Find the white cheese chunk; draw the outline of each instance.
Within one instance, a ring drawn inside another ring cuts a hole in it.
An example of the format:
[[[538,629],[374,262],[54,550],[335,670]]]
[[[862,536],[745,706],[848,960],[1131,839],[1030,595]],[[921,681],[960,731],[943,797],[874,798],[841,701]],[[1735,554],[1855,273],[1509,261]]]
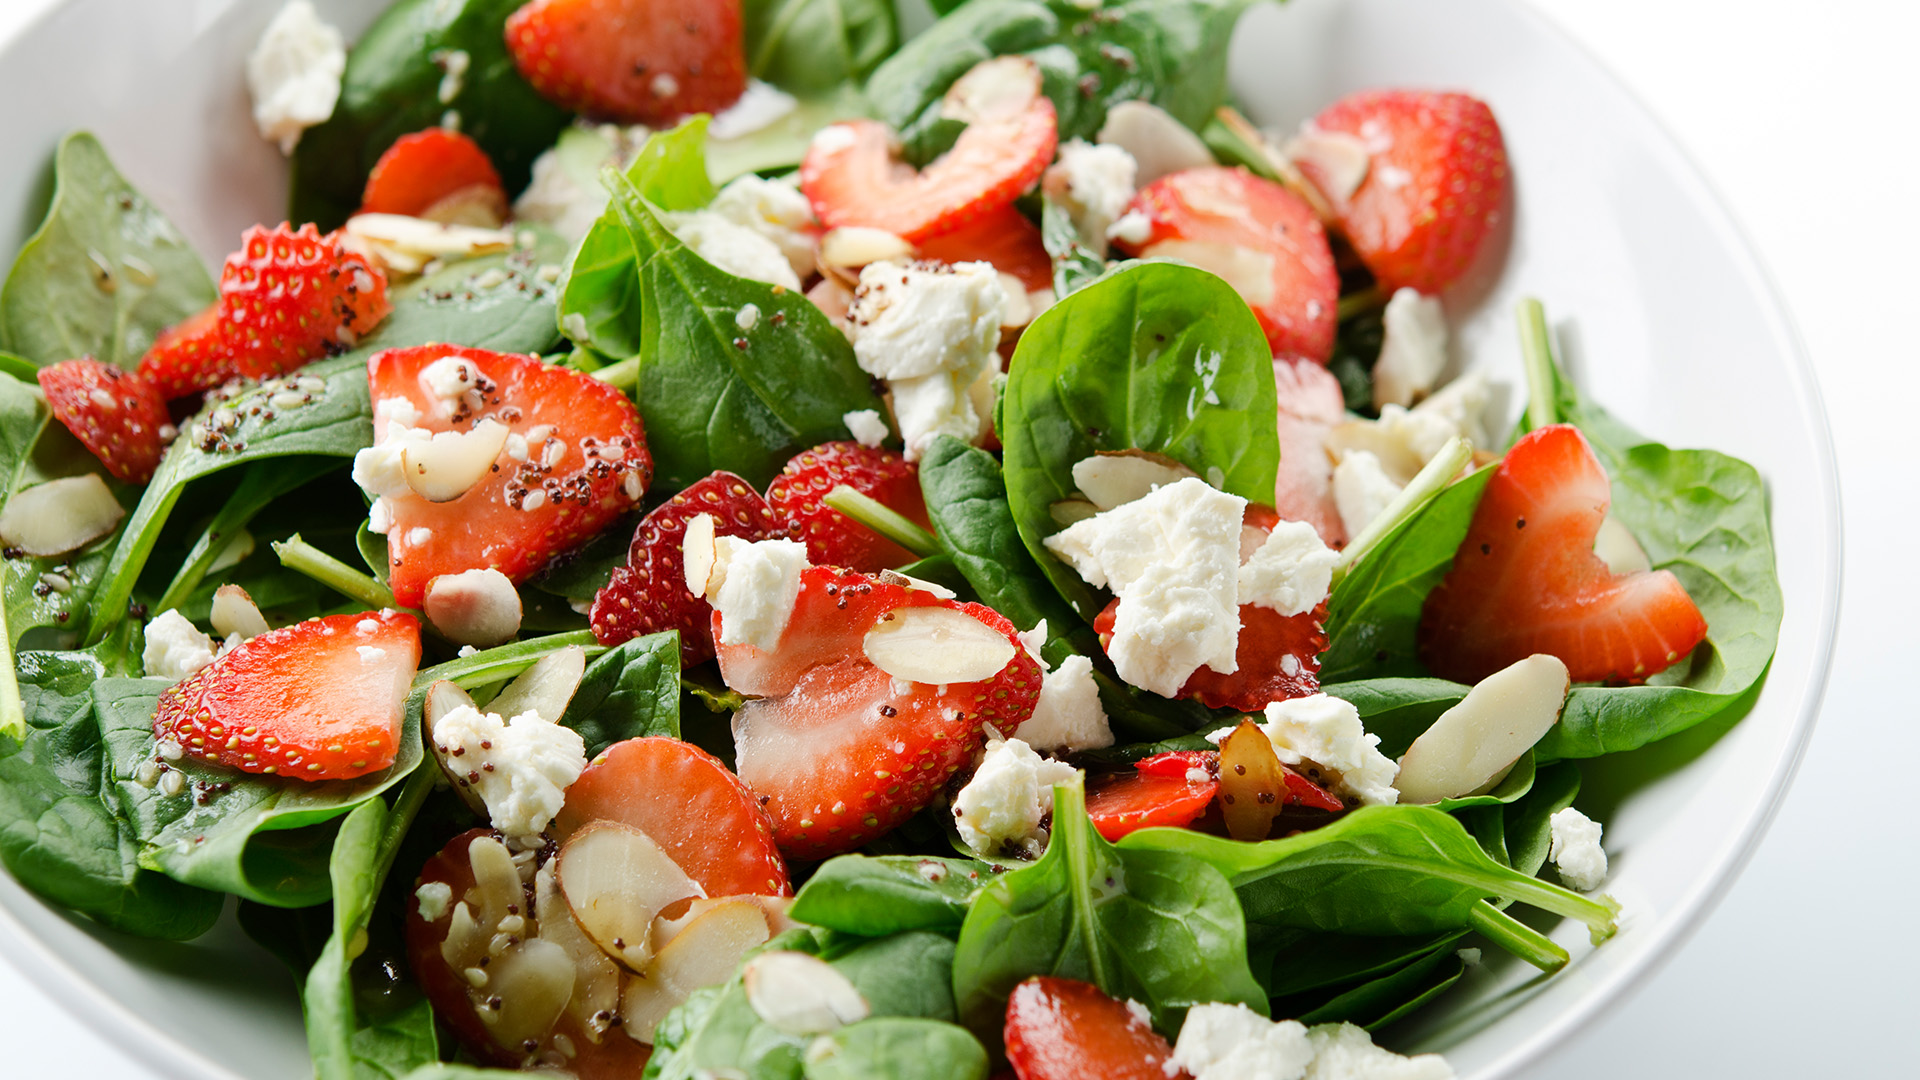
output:
[[[812,229],[816,222],[809,202],[793,183],[765,178],[749,173],[730,182],[718,192],[708,209],[735,224],[753,230],[774,244],[784,256],[797,279],[804,280],[814,272],[814,235]]]
[[[1299,1080],[1314,1058],[1307,1027],[1293,1020],[1271,1021],[1241,1004],[1210,1003],[1191,1007],[1177,1037],[1169,1072],[1182,1068],[1196,1080]]]
[[[721,617],[720,645],[746,644],[761,650],[773,650],[785,630],[799,594],[801,573],[808,567],[805,544],[783,539],[747,542],[732,537],[715,538],[715,562],[707,584],[707,598]]]
[[[1032,715],[1019,728],[1020,738],[1037,750],[1065,753],[1113,746],[1114,738],[1093,677],[1091,660],[1083,656],[1068,656],[1058,667],[1045,671],[1039,697]]]
[[[890,382],[892,408],[904,442],[906,460],[916,461],[939,435],[948,435],[970,444],[980,440],[986,421],[976,405],[971,389],[976,380],[969,380],[963,375],[937,373],[920,377],[895,379]]]
[[[1284,616],[1297,615],[1311,610],[1327,597],[1330,590],[1333,568],[1340,555],[1324,545],[1313,526],[1304,522],[1281,520],[1238,571],[1238,602],[1268,607]]]
[[[744,91],[733,105],[714,114],[707,128],[708,138],[715,140],[731,140],[762,130],[794,111],[798,104],[796,98],[775,86],[757,79],[750,78]]]
[[[1367,733],[1355,707],[1346,701],[1323,693],[1267,704],[1262,728],[1283,765],[1305,767],[1301,771],[1334,793],[1353,798],[1367,805],[1392,805],[1399,797],[1393,785],[1399,766],[1378,750],[1379,737]],[[1218,743],[1233,729],[1227,728],[1206,735],[1209,741]]]
[[[946,372],[967,385],[994,364],[1006,298],[997,271],[987,262],[940,263],[920,261],[906,263],[884,260],[864,266],[849,312],[856,358],[863,371],[887,380],[908,379]]]
[[[1045,835],[1040,826],[1052,806],[1052,787],[1072,780],[1077,772],[1071,765],[1043,758],[1020,738],[991,743],[971,780],[955,797],[952,809],[961,838],[977,852],[1009,851],[1031,857],[1039,854],[1045,847]]]
[[[1589,892],[1599,887],[1606,877],[1608,870],[1607,856],[1601,844],[1603,827],[1572,807],[1566,807],[1554,813],[1550,819],[1550,856],[1564,883],[1581,892]]]
[[[681,241],[715,267],[734,276],[799,290],[800,280],[782,249],[758,230],[740,224],[712,209],[665,214],[667,224]]]
[[[146,624],[142,661],[147,675],[177,682],[199,671],[215,659],[216,643],[176,610],[169,609]]]
[[[1388,475],[1378,456],[1367,450],[1350,450],[1343,454],[1333,473],[1333,492],[1342,522],[1349,536],[1356,536],[1398,496],[1403,486]]]
[[[875,409],[848,411],[843,416],[843,422],[857,442],[869,448],[879,448],[891,432],[885,421]]]
[[[547,828],[563,804],[565,792],[587,766],[584,742],[578,731],[541,718],[535,711],[524,712],[509,719],[464,704],[443,715],[434,725],[432,736],[443,759],[465,775],[470,787],[486,805],[493,827],[512,840],[536,837]]]
[[[278,144],[282,152],[290,155],[305,130],[329,119],[338,100],[347,56],[341,32],[320,19],[310,0],[291,0],[268,25],[246,62],[247,81],[253,100],[253,117],[262,137]]]
[[[1047,170],[1042,183],[1047,195],[1068,212],[1085,244],[1097,253],[1103,253],[1107,247],[1108,230],[1125,212],[1135,193],[1137,165],[1132,155],[1119,145],[1091,144],[1075,137],[1060,145],[1058,161]]]
[[[1448,330],[1443,307],[1437,298],[1422,295],[1414,289],[1402,287],[1390,298],[1383,313],[1384,336],[1381,352],[1373,370],[1373,403],[1376,409],[1389,403],[1408,407],[1431,391],[1447,361]]]
[[[1455,1074],[1444,1058],[1434,1053],[1405,1057],[1375,1045],[1366,1030],[1355,1025],[1342,1023],[1318,1025],[1308,1030],[1307,1036],[1314,1050],[1314,1059],[1305,1074],[1306,1080],[1454,1080]]]

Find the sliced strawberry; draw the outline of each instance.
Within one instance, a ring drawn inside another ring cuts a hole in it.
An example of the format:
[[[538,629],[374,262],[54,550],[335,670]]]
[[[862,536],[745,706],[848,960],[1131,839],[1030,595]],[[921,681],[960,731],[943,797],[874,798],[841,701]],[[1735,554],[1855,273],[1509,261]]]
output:
[[[588,823],[607,819],[636,827],[653,839],[711,897],[752,894],[782,896],[791,894],[786,867],[774,843],[772,824],[761,800],[715,757],[691,744],[664,736],[625,740],[600,753],[570,788],[551,832],[561,842]]]
[[[931,529],[915,466],[896,451],[867,447],[852,441],[830,442],[802,452],[789,461],[768,488],[767,500],[790,536],[807,544],[809,562],[845,567],[869,574],[914,562],[914,554],[827,506],[822,499],[836,487],[843,484],[884,504],[926,528]]]
[[[1138,769],[1134,773],[1118,775],[1089,786],[1086,797],[1087,812],[1096,830],[1111,842],[1139,829],[1154,826],[1185,827],[1203,816],[1214,800],[1219,786],[1216,779],[1188,780],[1184,769],[1178,776]]]
[[[1016,986],[1008,1001],[1004,1038],[1007,1057],[1018,1080],[1192,1080],[1183,1069],[1167,1067],[1173,1048],[1148,1022],[1142,1010],[1108,996],[1090,983],[1050,976],[1035,976]]]
[[[1358,188],[1344,198],[1310,155],[1299,163],[1303,172],[1328,194],[1338,213],[1344,234],[1387,294],[1406,286],[1431,295],[1453,283],[1468,269],[1506,208],[1510,172],[1500,127],[1486,104],[1465,94],[1391,90],[1358,93],[1339,101],[1311,121],[1309,128],[1358,138],[1370,152],[1369,166]]]
[[[613,646],[640,635],[678,629],[683,666],[700,664],[714,656],[710,604],[688,591],[685,580],[683,543],[688,522],[702,513],[714,517],[716,536],[732,536],[754,541],[784,536],[783,527],[768,504],[744,479],[725,471],[710,474],[651,511],[641,522],[630,546],[627,566],[616,568],[608,585],[596,594],[591,614],[592,629],[601,644]]]
[[[1040,666],[1018,646],[1011,624],[978,605],[959,605],[924,592],[830,567],[811,567],[803,572],[794,611],[776,647],[765,652],[744,644],[719,646],[720,669],[729,687],[757,697],[735,714],[734,729],[740,777],[767,802],[781,848],[792,858],[822,858],[860,846],[887,831],[924,806],[983,743],[986,723],[1009,732],[1031,715],[1041,684]],[[1014,645],[1013,654],[997,675],[976,681],[934,684],[895,679],[866,656],[866,635],[916,607],[958,610],[994,629]],[[716,612],[716,637],[724,619]]]
[[[143,378],[87,356],[41,368],[36,376],[53,416],[80,440],[116,478],[128,483],[143,483],[151,477],[165,450],[163,431],[171,426],[165,402]]]
[[[1254,311],[1276,357],[1303,358],[1323,365],[1330,358],[1337,328],[1338,274],[1323,227],[1306,202],[1280,185],[1255,176],[1241,168],[1201,167],[1170,174],[1139,190],[1127,212],[1143,216],[1151,225],[1144,239],[1129,236],[1115,241],[1129,255],[1178,258],[1215,273],[1231,284]]]
[[[1305,521],[1316,529],[1323,543],[1335,548],[1344,547],[1348,537],[1332,491],[1332,464],[1328,457],[1326,443],[1333,426],[1346,420],[1344,398],[1338,379],[1321,364],[1277,358],[1274,364],[1278,408],[1277,423],[1281,457],[1276,476],[1275,508],[1283,519]]]
[[[465,134],[436,127],[401,136],[378,159],[372,169],[363,194],[361,212],[393,214],[444,220],[457,211],[463,214],[477,207],[485,211],[488,219],[457,222],[496,227],[507,217],[507,197],[497,170],[480,146]]]
[[[1610,502],[1610,481],[1580,431],[1567,424],[1535,429],[1514,444],[1491,477],[1449,573],[1429,595],[1423,608],[1418,640],[1421,658],[1436,675],[1470,684],[1533,653],[1553,654],[1566,664],[1573,681],[1640,681],[1676,663],[1704,639],[1707,623],[1676,577],[1664,570],[1614,575],[1592,547]]]
[[[666,0],[531,0],[508,17],[505,25],[507,46],[519,71],[540,94],[563,107],[600,119],[657,125],[695,112],[718,112],[733,103],[747,87],[741,0],[702,0],[697,4]]]
[[[387,768],[395,759],[404,715],[404,700],[421,654],[419,623],[411,615],[368,611],[315,618],[253,637],[161,694],[153,724],[156,739],[176,743],[186,754],[251,773],[273,774],[313,781],[351,779]]]
[[[883,125],[870,120],[852,120],[823,129],[814,139],[801,166],[801,185],[823,227],[862,226],[882,229],[918,243],[995,216],[1036,183],[1052,158],[1058,137],[1054,105],[1041,93],[1038,67],[1021,58],[1003,57],[983,62],[956,82],[947,99],[953,113],[970,121],[951,150],[917,172],[894,158],[893,134]]]
[[[639,412],[622,391],[581,372],[544,363],[537,357],[438,344],[382,351],[367,361],[372,397],[377,403],[373,452],[380,452],[395,424],[392,399],[404,399],[418,415],[410,426],[432,432],[478,432],[490,420],[508,428],[507,441],[488,471],[462,493],[435,503],[410,475],[396,493],[390,477],[379,491],[390,525],[387,531],[391,586],[400,605],[417,607],[434,576],[491,567],[518,583],[536,575],[555,557],[595,534],[638,502],[652,474]],[[469,390],[444,398],[428,385],[428,369],[442,360],[459,365]]]
[[[1161,777],[1185,778],[1196,769],[1217,777],[1220,769],[1220,755],[1218,751],[1203,751],[1170,751],[1148,757],[1135,763],[1136,773]],[[1283,764],[1281,768],[1288,790],[1286,802],[1328,811],[1340,811],[1346,808],[1339,799],[1309,779]]]
[[[168,400],[217,386],[236,376],[263,378],[287,372],[353,345],[389,313],[385,276],[360,255],[346,250],[334,232],[321,237],[310,224],[295,230],[284,224],[271,229],[256,226],[245,231],[241,250],[227,257],[219,283],[219,299],[208,309],[160,334],[137,370]]]
[[[945,262],[988,261],[999,271],[1017,277],[1028,291],[1052,288],[1052,264],[1037,226],[1014,206],[1010,205],[1001,211],[987,215],[974,223],[920,242],[917,253],[921,258]]]
[[[1319,654],[1329,643],[1323,628],[1326,611],[1324,603],[1311,612],[1285,617],[1270,608],[1251,604],[1239,606],[1241,624],[1236,653],[1239,668],[1231,675],[1222,675],[1205,666],[1195,670],[1182,687],[1179,697],[1197,699],[1208,707],[1258,713],[1269,703],[1318,693]],[[1093,627],[1104,647],[1110,639],[1120,601],[1114,600],[1097,616]]]

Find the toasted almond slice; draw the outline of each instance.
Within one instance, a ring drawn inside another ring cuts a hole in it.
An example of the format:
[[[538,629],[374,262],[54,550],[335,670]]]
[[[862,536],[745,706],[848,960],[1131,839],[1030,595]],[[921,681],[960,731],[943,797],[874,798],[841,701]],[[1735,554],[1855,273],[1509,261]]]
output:
[[[609,955],[636,971],[644,970],[652,956],[651,944],[652,924],[660,912],[676,902],[705,895],[697,884],[645,832],[624,823],[600,820],[575,833],[560,849],[558,875],[561,891],[584,932]]]
[[[564,948],[540,937],[519,941],[491,960],[487,969],[489,999],[501,1002],[498,1011],[490,1008],[476,1010],[496,1044],[516,1047],[529,1040],[543,1039],[565,1010],[574,991],[576,976],[574,965]]]
[[[686,586],[692,595],[698,597],[705,596],[715,563],[715,520],[711,515],[702,513],[689,520],[683,538],[683,554]]]
[[[1112,107],[1096,138],[1099,143],[1116,145],[1127,151],[1137,163],[1136,185],[1144,187],[1166,175],[1188,169],[1213,165],[1215,161],[1205,144],[1194,132],[1161,108],[1144,101],[1126,101]]]
[[[820,239],[817,257],[822,266],[845,270],[857,270],[873,262],[911,259],[915,253],[914,245],[895,234],[880,229],[861,226],[845,226],[828,231]]]
[[[656,1025],[668,1012],[682,1004],[693,991],[729,979],[745,952],[769,940],[771,930],[759,904],[737,897],[717,903],[687,923],[671,940],[664,944],[642,974],[628,978],[624,983],[620,1008],[623,1030],[636,1041],[651,1044]]]
[[[434,433],[429,440],[405,444],[401,452],[404,479],[411,490],[432,502],[446,502],[459,498],[486,476],[504,448],[510,431],[507,426],[489,416],[469,431],[444,431]]]
[[[1610,513],[1604,517],[1595,539],[1594,551],[1615,575],[1651,571],[1650,559],[1630,529]]]
[[[699,898],[692,901],[683,912],[673,918],[662,915],[656,918],[653,929],[652,944],[657,954],[699,917],[721,905],[741,901],[753,903],[760,908],[767,922],[770,934],[774,936],[800,925],[789,917],[788,912],[794,898],[761,895],[745,894],[718,898]]]
[[[1344,204],[1363,183],[1370,168],[1370,154],[1364,141],[1347,133],[1322,131],[1309,126],[1283,146],[1283,154],[1297,164],[1312,164],[1324,180],[1325,186],[1324,194],[1337,204]]]
[[[485,183],[479,183],[460,188],[444,196],[419,214],[421,219],[438,224],[464,226],[490,231],[500,229],[507,216],[507,208],[503,194],[497,185]]]
[[[954,599],[957,595],[954,591],[936,583],[927,581],[890,569],[882,569],[879,573],[880,580],[908,588],[926,592],[941,599]]]
[[[34,556],[51,556],[74,550],[111,532],[127,514],[99,474],[89,473],[78,476],[50,480],[16,492],[0,512],[0,539],[9,547]]]
[[[585,649],[579,646],[568,646],[543,657],[505,687],[489,704],[488,710],[508,719],[531,711],[547,722],[558,723],[580,682],[586,666]]]
[[[940,106],[940,117],[970,124],[1008,120],[1020,117],[1042,94],[1042,80],[1038,65],[1033,60],[1018,56],[1001,56],[981,61],[958,79],[947,91]]]
[[[1172,458],[1146,451],[1130,450],[1102,452],[1076,463],[1071,470],[1075,485],[1099,511],[1104,511],[1142,498],[1157,488],[1197,475],[1193,470]]]
[[[1015,656],[1017,647],[1003,635],[961,611],[942,607],[905,607],[889,613],[863,640],[863,652],[870,661],[894,678],[929,684],[967,683],[995,677]]]
[[[1406,750],[1395,783],[1403,803],[1431,803],[1476,792],[1510,768],[1519,757],[1541,739],[1558,719],[1570,684],[1567,668],[1557,657],[1537,653],[1483,679],[1456,705],[1444,713]]]
[[[535,909],[540,939],[552,942],[565,950],[574,969],[574,985],[566,1010],[591,1041],[597,1044],[610,1025],[609,1018],[618,1011],[621,980],[620,969],[586,934],[575,919],[559,890],[557,879],[557,860],[551,860],[537,872]]]
[[[450,257],[467,257],[509,251],[513,245],[513,234],[505,230],[475,228],[467,225],[447,224],[401,215],[369,213],[353,215],[345,225],[346,234],[377,247],[395,250],[417,258]]]
[[[1096,515],[1101,510],[1091,502],[1083,499],[1067,499],[1052,503],[1049,508],[1049,513],[1055,523],[1064,528]]]
[[[210,621],[216,633],[223,639],[238,634],[243,640],[267,633],[270,628],[264,617],[247,592],[238,585],[227,584],[217,588],[211,604]]]
[[[434,627],[455,644],[489,647],[503,643],[518,634],[523,618],[522,599],[510,580],[497,569],[483,568],[436,576],[429,581],[422,603],[423,610]]]
[[[870,1005],[848,979],[830,964],[815,956],[793,951],[778,950],[762,953],[748,961],[743,972],[744,993],[750,1006],[761,1019],[777,1030],[790,1035],[820,1035],[871,1016]]]

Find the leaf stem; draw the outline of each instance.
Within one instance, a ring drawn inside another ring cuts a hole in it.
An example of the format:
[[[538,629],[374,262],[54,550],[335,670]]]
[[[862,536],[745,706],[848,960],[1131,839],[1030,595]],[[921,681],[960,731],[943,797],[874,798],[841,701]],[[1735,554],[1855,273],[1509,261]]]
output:
[[[946,549],[935,536],[914,522],[882,503],[846,485],[838,485],[821,500],[828,506],[906,549],[920,559],[947,553]]]
[[[1343,323],[1355,317],[1385,305],[1388,298],[1376,284],[1340,297],[1337,303],[1337,321]]]
[[[1223,106],[1214,113],[1215,119],[1239,144],[1235,148],[1241,155],[1251,158],[1250,164],[1264,167],[1276,181],[1303,199],[1324,226],[1337,226],[1338,216],[1324,194],[1245,117],[1229,106]]]
[[[1551,336],[1543,306],[1539,300],[1530,297],[1519,300],[1516,309],[1524,370],[1529,392],[1526,419],[1528,430],[1537,429],[1555,423],[1558,417],[1555,389],[1556,378]]]
[[[1485,900],[1474,902],[1468,913],[1468,925],[1496,945],[1549,974],[1556,972],[1569,962],[1570,957],[1566,950],[1549,938],[1502,911],[1498,910]]]
[[[1419,511],[1449,485],[1462,468],[1472,459],[1472,447],[1465,438],[1456,437],[1434,456],[1394,499],[1341,552],[1334,568],[1335,585],[1373,547]]]
[[[0,651],[5,653],[5,663],[0,666],[0,736],[9,736],[22,743],[27,739],[27,725],[16,675],[11,644],[11,633],[6,624],[5,605],[0,603]]]
[[[592,630],[580,630],[518,641],[455,659],[421,671],[414,678],[411,688],[417,692],[441,680],[450,681],[469,691],[517,675],[545,656],[571,646],[583,646],[589,659],[608,651],[595,640]]]
[[[1101,934],[1089,874],[1093,863],[1092,838],[1096,834],[1085,811],[1084,772],[1077,772],[1072,780],[1054,785],[1053,839],[1064,843],[1063,853],[1068,865],[1068,880],[1076,898],[1073,908],[1081,940],[1085,945],[1091,981],[1104,992],[1115,993],[1120,989],[1110,980],[1102,950],[1097,945]]]
[[[639,357],[632,357],[598,369],[590,373],[593,378],[606,383],[625,392],[631,393],[637,385]]]
[[[285,541],[273,542],[272,547],[283,565],[347,596],[375,608],[391,608],[396,606],[395,596],[389,588],[369,575],[360,572],[306,542],[296,533]]]

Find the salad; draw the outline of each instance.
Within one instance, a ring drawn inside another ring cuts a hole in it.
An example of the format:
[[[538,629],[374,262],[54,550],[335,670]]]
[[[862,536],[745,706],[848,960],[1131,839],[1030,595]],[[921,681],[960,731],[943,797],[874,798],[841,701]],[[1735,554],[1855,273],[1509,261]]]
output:
[[[1450,1078],[1440,1056],[1396,1054],[1390,1027],[1503,953],[1551,974],[1571,959],[1527,911],[1584,922],[1598,947],[1617,929],[1601,826],[1574,808],[1583,764],[1743,710],[1766,675],[1782,614],[1761,477],[1735,458],[1652,443],[1585,398],[1557,365],[1542,305],[1520,305],[1524,410],[1511,429],[1484,372],[1453,373],[1446,296],[1470,272],[1494,272],[1512,178],[1497,116],[1469,93],[1388,87],[1333,101],[1296,133],[1262,132],[1230,104],[1219,59],[1246,0],[966,0],[907,37],[893,5],[792,0],[399,0],[351,45],[305,0],[282,7],[246,63],[258,131],[291,157],[288,221],[249,228],[215,276],[90,134],[61,142],[47,215],[0,285],[0,506],[8,664],[0,665],[0,860],[22,885],[119,933],[191,941],[234,903],[241,928],[296,973],[317,1077],[463,1077],[517,1069],[594,1078]]]

